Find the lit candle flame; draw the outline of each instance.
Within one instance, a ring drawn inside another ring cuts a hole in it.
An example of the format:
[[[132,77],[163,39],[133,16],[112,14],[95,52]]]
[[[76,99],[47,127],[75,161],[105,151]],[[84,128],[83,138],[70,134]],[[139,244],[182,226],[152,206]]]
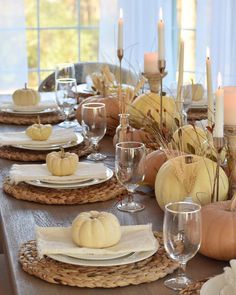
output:
[[[120,19],[124,18],[123,17],[123,10],[124,9],[120,8]]]
[[[163,14],[162,7],[160,7],[159,14],[159,20],[162,21],[163,21]]]
[[[206,52],[206,56],[209,60],[210,56],[210,50],[208,46],[207,45]]]
[[[221,88],[222,84],[222,77],[220,72],[218,72],[217,80],[218,84],[218,88]]]

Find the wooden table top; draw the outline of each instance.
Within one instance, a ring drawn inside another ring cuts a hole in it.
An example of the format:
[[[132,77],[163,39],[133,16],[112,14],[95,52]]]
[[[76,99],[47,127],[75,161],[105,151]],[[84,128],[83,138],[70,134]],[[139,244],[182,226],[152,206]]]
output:
[[[17,257],[18,251],[21,244],[27,241],[35,238],[34,229],[35,225],[44,226],[50,226],[69,225],[78,213],[87,210],[105,210],[114,213],[119,219],[122,225],[152,223],[154,230],[162,230],[163,213],[156,202],[154,195],[151,197],[147,195],[135,196],[147,207],[143,211],[131,214],[118,211],[115,205],[115,200],[84,205],[70,206],[59,206],[43,205],[25,201],[17,200],[1,192],[0,196],[1,216],[1,228],[5,254],[8,262],[12,287],[12,294],[25,295],[69,295],[79,294],[88,295],[105,295],[109,294],[118,295],[167,295],[176,293],[164,287],[162,279],[155,282],[138,285],[112,289],[91,289],[71,287],[51,284],[29,275],[22,270]],[[223,267],[226,263],[209,259],[199,254],[188,263],[187,272],[193,279],[202,279],[222,272]],[[103,152],[107,153],[108,157],[104,162],[111,167],[114,167],[114,150],[111,143],[111,138],[106,137],[102,140],[101,149]],[[6,177],[13,162],[0,159],[1,181]],[[10,126],[0,126],[0,132],[18,130],[22,130],[22,127]]]

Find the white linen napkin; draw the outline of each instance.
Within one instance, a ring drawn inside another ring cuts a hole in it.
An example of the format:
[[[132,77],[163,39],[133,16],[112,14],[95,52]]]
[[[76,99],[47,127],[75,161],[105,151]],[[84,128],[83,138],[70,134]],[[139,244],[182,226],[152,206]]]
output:
[[[10,145],[23,144],[28,146],[32,146],[37,145],[37,146],[41,145],[43,146],[52,144],[56,144],[72,142],[77,140],[77,136],[76,135],[72,130],[68,129],[64,130],[65,129],[56,129],[58,130],[53,130],[52,133],[48,139],[43,141],[39,141],[33,140],[28,136],[26,135],[25,131],[21,132],[10,132],[0,133],[0,145]]]
[[[46,164],[25,164],[21,165],[17,164],[12,165],[9,174],[11,183],[18,183],[24,181],[42,180],[43,181],[55,181],[62,182],[76,180],[74,181],[81,180],[91,178],[99,178],[104,179],[106,176],[106,168],[103,163],[89,163],[79,162],[77,170],[74,174],[67,176],[53,176],[49,171]]]
[[[10,97],[3,102],[0,106],[1,111],[2,110],[7,109],[20,112],[36,112],[45,110],[49,108],[54,109],[58,109],[58,106],[55,99],[55,93],[53,92],[47,92],[43,93],[40,93],[41,99],[41,100],[39,103],[39,104],[31,106],[19,106],[15,105],[13,101]]]
[[[36,227],[36,232],[37,248],[40,258],[44,255],[57,254],[71,255],[88,254],[99,254],[103,255],[110,254],[121,254],[129,252],[144,251],[150,251],[154,250],[158,248],[158,242],[154,236],[152,230],[152,224],[147,224],[145,225],[139,225],[121,226],[122,233],[120,241],[115,245],[111,247],[99,249],[80,247],[75,244],[72,240],[71,227]]]

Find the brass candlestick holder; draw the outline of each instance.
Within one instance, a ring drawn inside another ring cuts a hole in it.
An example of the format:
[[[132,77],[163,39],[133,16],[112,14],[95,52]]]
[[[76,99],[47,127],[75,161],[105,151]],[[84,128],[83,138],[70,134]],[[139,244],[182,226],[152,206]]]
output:
[[[161,74],[157,72],[158,73],[148,73],[145,72],[141,74],[148,80],[149,87],[151,92],[155,93],[159,93],[160,86]],[[165,71],[162,77],[163,79],[167,74],[167,72]]]
[[[122,61],[124,54],[124,50],[122,49],[118,49],[117,52],[117,56],[119,60],[119,89],[118,94],[120,105],[120,111],[122,114],[125,113],[124,98],[123,100],[122,91]]]
[[[163,130],[163,81],[166,65],[166,61],[164,60],[158,60],[158,67],[160,74],[160,130]]]
[[[213,189],[212,196],[212,202],[215,201],[219,201],[219,197],[220,181],[220,175],[221,157],[221,153],[225,145],[225,141],[224,137],[213,137],[213,143],[216,150],[217,163],[216,172],[215,176]]]

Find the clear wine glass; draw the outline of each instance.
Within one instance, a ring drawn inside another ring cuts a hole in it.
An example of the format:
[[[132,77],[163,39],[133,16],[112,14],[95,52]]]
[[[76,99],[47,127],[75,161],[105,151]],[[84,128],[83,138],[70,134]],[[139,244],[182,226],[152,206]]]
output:
[[[82,105],[81,113],[82,111],[82,126],[84,135],[91,141],[94,146],[95,150],[95,152],[89,155],[88,155],[87,159],[94,161],[98,161],[106,159],[106,155],[102,154],[97,151],[98,149],[98,143],[104,136],[106,132],[106,128],[107,124],[106,119],[106,111],[105,104],[103,103],[86,103]]]
[[[187,124],[187,113],[192,103],[192,84],[186,84],[186,83],[182,86],[181,91],[181,99],[183,106],[183,123],[186,124]]]
[[[56,80],[56,97],[57,103],[65,115],[65,121],[59,124],[58,126],[65,128],[69,128],[73,127],[77,125],[77,123],[72,121],[69,121],[69,116],[77,102],[77,98],[75,90],[76,88],[76,80],[71,78],[62,78]]]
[[[116,207],[121,211],[130,212],[142,211],[145,207],[143,204],[139,203],[134,200],[134,192],[135,190],[143,180],[145,175],[145,159],[146,153],[145,144],[138,142],[121,142],[116,144],[115,161],[115,171],[116,177],[120,184],[122,184],[128,191],[128,196],[125,200],[121,200]]]
[[[167,280],[164,282],[165,286],[170,288],[174,290],[180,290],[188,286],[192,281],[185,275],[186,264],[191,258],[195,256],[200,247],[201,239],[201,206],[195,203],[189,202],[177,202],[175,203],[170,203],[165,206],[165,210],[163,230],[163,236],[165,249],[169,256],[174,260],[179,262],[179,271],[178,276]]]

